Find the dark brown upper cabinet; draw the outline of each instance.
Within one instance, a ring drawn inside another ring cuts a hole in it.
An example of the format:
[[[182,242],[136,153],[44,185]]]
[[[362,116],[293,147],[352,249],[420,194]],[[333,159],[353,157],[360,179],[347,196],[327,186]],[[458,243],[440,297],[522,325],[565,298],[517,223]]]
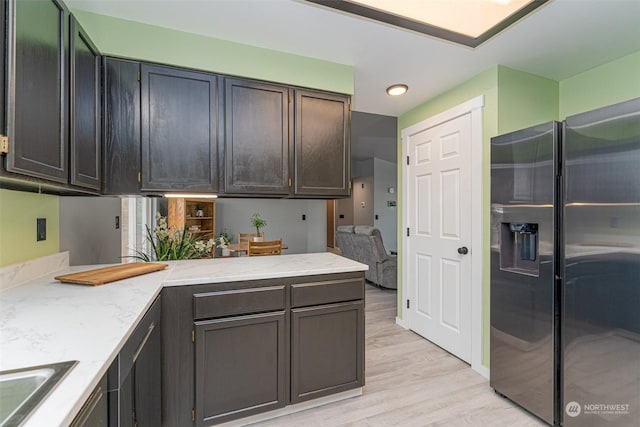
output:
[[[292,89],[283,86],[239,79],[225,79],[225,171],[225,193],[233,194],[288,195],[290,190],[290,154],[292,150],[292,141],[290,128],[292,114],[290,103]]]
[[[0,58],[3,58],[3,66],[0,66],[0,135],[6,135],[6,104],[5,77],[6,69],[5,71],[6,57],[6,5],[7,1],[0,1]]]
[[[9,151],[6,157],[6,171],[13,172],[67,184],[69,180],[68,155],[68,79],[67,75],[68,53],[68,13],[63,4],[53,0],[19,1],[12,0],[7,2],[7,100],[7,132],[9,139]]]
[[[1,174],[26,183],[46,184],[57,183],[53,187],[62,191],[96,193],[100,191],[101,181],[100,153],[101,149],[100,120],[100,78],[99,51],[62,2],[55,0],[3,1],[0,10],[3,19],[0,28],[2,35],[2,52],[7,64],[0,73],[1,89],[0,132],[8,136],[8,149]]]
[[[217,135],[218,112],[217,103],[217,76],[209,74],[161,66],[143,64],[141,75],[141,162],[142,170],[141,191],[191,191],[218,192],[218,158]]]
[[[74,185],[100,190],[101,184],[101,145],[100,122],[101,117],[100,106],[100,56],[97,49],[77,21],[71,15],[70,20],[70,51],[71,55],[70,68],[70,140],[71,164],[70,182]]]
[[[140,83],[138,78],[140,73],[140,63],[132,61],[109,58],[103,58],[103,109],[104,113],[103,128],[103,174],[102,193],[108,195],[134,195],[140,193],[139,174],[141,166],[140,157],[141,144],[140,135]]]
[[[110,58],[105,58],[103,69],[103,194],[133,194],[175,191],[212,193],[220,192],[228,196],[323,198],[349,197],[350,192],[350,96],[294,88],[288,86],[229,77],[225,78],[208,73]]]
[[[294,196],[327,197],[348,197],[350,192],[350,96],[298,89],[296,93],[295,136],[295,185]]]

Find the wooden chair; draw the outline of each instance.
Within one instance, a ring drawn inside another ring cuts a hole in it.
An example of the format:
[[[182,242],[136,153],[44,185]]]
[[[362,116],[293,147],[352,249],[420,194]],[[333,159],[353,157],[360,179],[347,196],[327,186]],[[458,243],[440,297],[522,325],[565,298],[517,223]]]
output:
[[[262,256],[277,255],[281,255],[282,245],[282,240],[264,241],[260,242],[248,241],[248,250],[247,252],[248,256]]]
[[[254,237],[264,237],[264,233],[261,232],[260,234],[252,233],[238,233],[238,243],[242,244],[246,244],[247,242],[252,241]]]

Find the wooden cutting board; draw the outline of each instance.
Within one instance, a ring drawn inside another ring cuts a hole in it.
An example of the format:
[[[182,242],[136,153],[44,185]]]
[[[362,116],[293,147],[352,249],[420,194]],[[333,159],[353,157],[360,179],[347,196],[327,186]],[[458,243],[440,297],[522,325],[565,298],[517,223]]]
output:
[[[68,283],[97,286],[107,283],[153,272],[165,269],[169,264],[137,262],[96,269],[75,273],[58,276],[54,278],[64,283]]]

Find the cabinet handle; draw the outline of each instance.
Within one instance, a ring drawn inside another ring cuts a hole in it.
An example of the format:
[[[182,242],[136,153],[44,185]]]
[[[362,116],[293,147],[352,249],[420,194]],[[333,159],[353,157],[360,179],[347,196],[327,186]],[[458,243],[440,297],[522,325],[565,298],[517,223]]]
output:
[[[139,346],[133,355],[133,362],[135,363],[140,353],[144,347],[155,327],[155,322],[153,322],[149,327],[147,332],[144,338]]]
[[[80,427],[85,425],[89,425],[86,423],[93,414],[93,412],[100,402],[104,395],[103,386],[99,385],[91,394],[81,409],[79,413],[69,426],[72,427]]]

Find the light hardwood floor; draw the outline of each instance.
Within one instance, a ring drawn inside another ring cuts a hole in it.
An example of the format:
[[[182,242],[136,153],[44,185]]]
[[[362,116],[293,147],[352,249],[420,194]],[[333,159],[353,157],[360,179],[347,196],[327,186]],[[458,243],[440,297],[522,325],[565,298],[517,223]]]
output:
[[[395,325],[396,305],[396,292],[377,288],[366,284],[366,383],[362,396],[251,425],[265,427],[293,426],[297,427],[372,426],[454,426],[509,427],[542,426],[546,425],[512,403],[494,393],[486,379],[474,371],[465,363],[414,333]]]

